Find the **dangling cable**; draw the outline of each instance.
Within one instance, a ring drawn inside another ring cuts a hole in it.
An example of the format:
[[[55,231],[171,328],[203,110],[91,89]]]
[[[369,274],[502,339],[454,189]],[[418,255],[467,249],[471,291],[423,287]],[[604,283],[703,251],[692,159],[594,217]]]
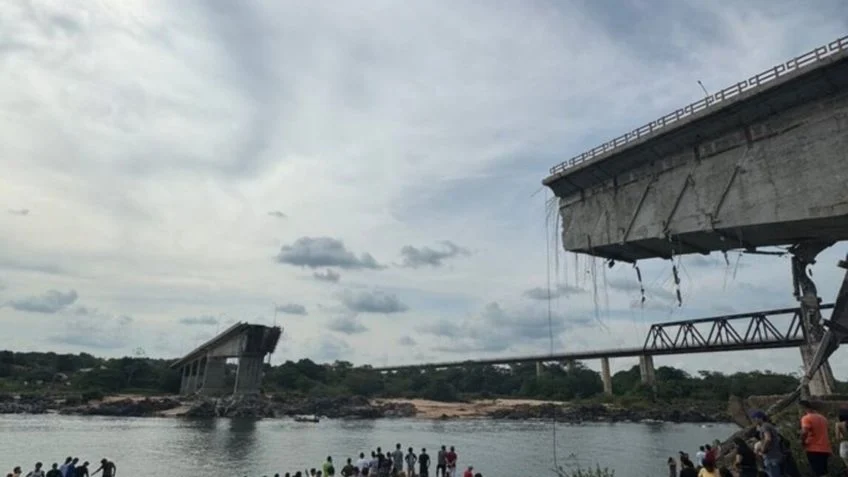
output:
[[[547,299],[547,308],[549,331],[549,353],[552,358],[554,354],[554,340],[552,302],[551,274],[550,245],[550,216],[547,216],[545,222],[546,254]],[[552,450],[554,467],[558,472],[559,468],[557,453],[557,406],[552,406]]]

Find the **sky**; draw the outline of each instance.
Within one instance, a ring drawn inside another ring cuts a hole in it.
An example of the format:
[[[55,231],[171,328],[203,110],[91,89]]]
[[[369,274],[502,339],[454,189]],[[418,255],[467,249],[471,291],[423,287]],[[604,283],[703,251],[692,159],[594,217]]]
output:
[[[651,323],[794,305],[788,258],[737,254],[682,257],[681,307],[675,301],[669,261],[640,262],[647,298],[643,305],[634,269],[627,264],[605,269],[600,262],[561,251],[546,204],[551,194],[540,185],[551,166],[702,97],[701,86],[716,91],[846,34],[848,5],[839,0],[802,3],[781,0],[533,1],[322,2],[198,1],[39,1],[0,2],[0,324],[7,349],[86,353],[104,356],[142,355],[166,358],[180,356],[237,320],[285,327],[273,362],[303,359],[385,365],[641,346]],[[662,357],[655,364],[725,372],[759,369],[796,373],[802,364],[796,349]],[[841,243],[821,255],[813,273],[825,302],[832,301],[842,277],[835,265],[848,249]],[[848,353],[838,352],[832,361],[836,376],[848,380]],[[634,366],[636,359],[615,359],[614,371]],[[548,277],[555,299],[547,300]]]

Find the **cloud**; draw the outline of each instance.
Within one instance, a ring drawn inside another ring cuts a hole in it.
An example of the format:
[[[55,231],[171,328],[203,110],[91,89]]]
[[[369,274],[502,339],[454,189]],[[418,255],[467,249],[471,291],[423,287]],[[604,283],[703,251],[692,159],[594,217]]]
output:
[[[535,300],[545,300],[571,296],[586,293],[587,290],[577,287],[561,284],[554,287],[549,291],[548,289],[540,287],[535,287],[527,290],[522,294],[526,297]]]
[[[347,250],[344,244],[341,240],[328,237],[301,237],[291,245],[283,246],[277,257],[277,262],[298,266],[311,268],[336,267],[344,269],[378,269],[383,268],[369,253],[363,253],[358,257],[353,253]]]
[[[9,301],[7,305],[16,310],[35,313],[53,314],[58,312],[72,304],[78,299],[78,295],[76,291],[72,289],[65,293],[55,290],[50,290],[40,295]]]
[[[114,315],[97,312],[81,315],[71,316],[60,325],[60,330],[50,334],[49,338],[52,343],[71,346],[77,349],[87,350],[96,349],[101,351],[123,349],[133,345],[133,332],[134,319],[126,315]]]
[[[368,328],[361,323],[355,315],[347,315],[334,318],[328,325],[328,329],[341,333],[350,335],[355,334],[363,333],[368,331]]]
[[[268,212],[268,215],[279,219],[284,219],[288,217],[286,214],[278,210],[276,210]]]
[[[402,266],[410,268],[419,268],[423,266],[441,267],[444,261],[451,258],[471,255],[468,250],[457,245],[450,241],[442,241],[441,244],[444,247],[440,250],[436,250],[426,246],[419,248],[409,245],[404,246],[401,250],[401,254],[403,258]]]
[[[201,326],[210,326],[219,324],[218,318],[213,316],[207,315],[202,316],[186,317],[179,319],[180,324],[192,326],[200,325]]]
[[[328,282],[333,283],[337,283],[340,281],[341,275],[338,273],[330,269],[327,269],[323,272],[319,271],[313,272],[313,276],[316,280]]]
[[[26,216],[30,213],[29,209],[8,209],[8,213],[12,215],[22,216]]]
[[[277,312],[288,314],[297,315],[307,315],[308,313],[305,306],[299,304],[291,303],[287,303],[289,304],[277,305],[275,308]]]
[[[498,302],[489,302],[479,313],[464,320],[454,322],[443,320],[419,325],[417,329],[423,333],[434,335],[443,341],[432,350],[451,353],[478,352],[488,353],[507,351],[523,345],[548,345],[552,336],[557,345],[564,332],[574,328],[587,325],[592,321],[588,318],[582,317],[567,318],[561,315],[551,316],[550,321],[544,310],[537,308],[526,308],[520,311],[506,310]]]
[[[635,292],[639,292],[642,285],[635,279],[631,280],[623,279],[614,279],[608,281],[607,284],[611,290],[626,292],[630,293]],[[674,301],[677,299],[675,293],[664,288],[653,286],[645,286],[645,293],[646,297],[651,297],[659,300],[668,301]]]
[[[414,346],[418,345],[417,344],[416,340],[409,336],[405,335],[398,339],[398,344],[405,347]]]
[[[365,313],[379,313],[386,314],[401,313],[406,311],[410,308],[405,304],[394,294],[384,292],[379,290],[371,291],[363,291],[355,293],[349,290],[345,290],[341,295],[341,301],[346,308],[352,312]]]
[[[742,311],[795,305],[787,258],[745,255],[745,267],[726,266],[722,256],[682,256],[682,308],[675,305],[668,261],[640,261],[649,307],[668,304],[665,311],[629,307],[640,291],[615,289],[606,282],[636,281],[634,269],[620,264],[589,273],[593,260],[564,253],[560,242],[545,248],[548,189],[534,195],[549,167],[703,97],[696,79],[714,92],[844,35],[848,24],[843,0],[823,0],[806,9],[786,0],[690,2],[623,0],[610,9],[609,2],[500,2],[497,9],[483,2],[334,2],[120,2],[120,9],[81,0],[57,2],[0,2],[0,31],[13,41],[0,46],[1,63],[14,65],[14,74],[0,75],[0,137],[4,150],[0,189],[0,277],[7,286],[1,302],[72,289],[87,300],[84,314],[76,301],[51,316],[0,306],[0,329],[16,349],[123,355],[140,345],[156,358],[184,354],[216,328],[180,324],[179,317],[228,316],[271,322],[269,304],[284,298],[304,305],[315,319],[286,321],[286,346],[272,360],[343,357],[360,364],[548,352],[547,305],[552,305],[557,350],[640,345],[651,322],[715,315],[718,302]],[[367,331],[345,335],[327,330],[329,320],[352,313],[342,302],[318,308],[346,288],[352,300],[360,291],[381,290],[409,309],[402,313],[358,315]],[[658,358],[696,370],[705,364],[723,371],[774,363],[771,353]],[[832,301],[842,277],[835,265],[848,246],[841,243],[819,257],[814,276],[824,301]],[[522,293],[543,282],[546,262],[574,288],[588,291],[548,302]],[[73,319],[91,327],[97,349],[54,341],[45,329],[74,338],[66,323]],[[443,237],[474,253],[441,260]],[[403,264],[405,245],[418,250],[409,266],[382,267],[392,261]],[[343,273],[346,287],[327,287],[327,278]],[[774,366],[798,367],[796,350]],[[412,353],[397,341],[407,335],[420,343]],[[432,326],[446,335],[422,334],[419,326]],[[133,316],[130,326],[118,327],[118,315]],[[23,218],[6,211],[25,207],[31,212]],[[502,313],[501,319],[485,305],[495,302]]]

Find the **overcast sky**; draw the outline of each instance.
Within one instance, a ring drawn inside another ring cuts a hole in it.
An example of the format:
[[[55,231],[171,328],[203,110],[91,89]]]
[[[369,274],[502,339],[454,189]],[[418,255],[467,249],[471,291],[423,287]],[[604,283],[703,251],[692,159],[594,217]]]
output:
[[[699,81],[715,91],[847,33],[848,5],[843,0],[796,1],[431,1],[409,2],[3,1],[0,8],[0,321],[4,348],[121,356],[142,348],[148,356],[176,357],[237,320],[285,326],[285,336],[273,360],[309,358],[320,361],[340,359],[376,365],[547,353],[551,327],[556,351],[640,346],[652,322],[794,305],[788,258],[740,256],[684,257],[681,271],[683,307],[676,306],[669,262],[658,260],[641,263],[648,300],[641,306],[635,271],[629,265],[606,269],[557,250],[546,256],[546,192],[540,184],[550,166],[703,96]],[[657,364],[726,371],[763,368],[794,372],[801,366],[797,350],[657,358]],[[822,255],[814,275],[825,301],[832,301],[841,277],[834,264],[847,250],[841,244]],[[848,352],[834,359],[835,375],[848,379]],[[548,269],[555,291],[549,328],[546,293]],[[614,369],[630,368],[636,360],[618,359]]]

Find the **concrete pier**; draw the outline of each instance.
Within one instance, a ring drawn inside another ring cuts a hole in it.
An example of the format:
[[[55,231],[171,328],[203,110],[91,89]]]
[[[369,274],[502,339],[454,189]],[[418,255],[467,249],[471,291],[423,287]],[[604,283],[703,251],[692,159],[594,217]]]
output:
[[[639,359],[639,365],[641,382],[655,389],[656,387],[656,381],[654,364],[652,355],[642,355]]]
[[[605,357],[601,359],[601,378],[602,378],[604,394],[610,396],[613,394],[612,381],[611,375],[609,357]]]

